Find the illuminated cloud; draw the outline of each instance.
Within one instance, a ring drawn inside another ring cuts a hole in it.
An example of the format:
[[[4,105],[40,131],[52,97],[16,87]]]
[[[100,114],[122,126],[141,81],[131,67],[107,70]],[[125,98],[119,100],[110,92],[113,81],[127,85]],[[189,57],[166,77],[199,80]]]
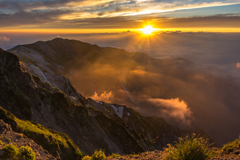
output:
[[[236,68],[240,69],[240,63],[237,63],[236,66]]]
[[[113,95],[111,91],[109,92],[106,91],[104,92],[100,94],[99,95],[96,91],[92,97],[89,97],[97,101],[103,101],[109,103],[111,103],[111,101],[113,97]]]
[[[195,17],[191,16],[195,14],[195,9],[204,8],[226,6],[235,6],[240,3],[238,0],[219,0],[221,1],[213,0],[205,0],[201,1],[197,0],[150,0],[123,0],[119,1],[111,0],[84,0],[80,1],[74,0],[54,0],[50,1],[44,0],[33,0],[35,1],[26,0],[22,1],[14,0],[9,1],[5,0],[0,1],[0,15],[1,21],[0,28],[3,29],[42,28],[65,28],[63,29],[75,28],[138,28],[146,21],[152,21],[156,22],[156,25],[164,28],[172,28],[175,26],[181,27],[185,25],[189,27],[189,24],[198,26],[209,27],[217,26],[218,27],[224,27],[228,26],[238,28],[239,24],[239,9],[229,9],[227,13],[222,9],[215,8],[212,12],[200,11]],[[231,14],[231,16],[218,18],[217,14]],[[186,14],[181,12],[187,10]],[[215,20],[210,23],[213,18]],[[200,18],[202,17],[208,17],[206,18]],[[221,20],[227,20],[224,22]],[[206,24],[205,21],[209,21]]]
[[[0,42],[9,42],[10,40],[11,39],[5,36],[0,36]]]
[[[159,111],[160,117],[163,117],[169,119],[169,117],[176,119],[186,125],[190,125],[191,123],[192,117],[192,113],[190,109],[188,107],[185,101],[181,100],[178,99],[180,98],[170,99],[165,99],[151,98],[147,100],[154,105],[159,107],[160,108]]]

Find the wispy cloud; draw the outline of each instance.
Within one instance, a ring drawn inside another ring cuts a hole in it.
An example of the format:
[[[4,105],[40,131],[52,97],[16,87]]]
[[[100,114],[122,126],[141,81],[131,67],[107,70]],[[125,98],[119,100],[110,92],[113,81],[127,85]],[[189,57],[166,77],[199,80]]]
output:
[[[0,43],[7,42],[11,41],[9,40],[11,39],[5,36],[0,36]]]
[[[240,2],[236,0],[204,0],[202,1],[196,0],[128,0],[88,0],[76,1],[78,0],[54,0],[50,1],[44,0],[36,0],[32,1],[28,0],[23,1],[13,0],[9,1],[5,0],[0,1],[0,15],[1,21],[0,28],[8,27],[13,28],[19,27],[38,28],[59,28],[59,26],[74,28],[106,28],[110,27],[117,28],[123,28],[124,25],[130,28],[134,22],[140,22],[146,19],[151,20],[153,17],[159,21],[162,20],[163,13],[168,13],[190,9],[204,8],[218,6],[227,6],[236,4],[240,4]],[[214,14],[226,14],[220,10],[219,10]],[[192,17],[190,13],[183,18]],[[168,18],[177,18],[174,17],[168,16]],[[207,16],[213,16],[212,13]],[[106,24],[100,24],[101,21]]]

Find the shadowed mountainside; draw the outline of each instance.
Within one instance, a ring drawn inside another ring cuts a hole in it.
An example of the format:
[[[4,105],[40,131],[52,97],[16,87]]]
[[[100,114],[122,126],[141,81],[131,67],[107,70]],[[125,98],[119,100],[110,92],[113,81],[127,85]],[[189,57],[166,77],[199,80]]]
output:
[[[19,61],[18,57],[13,54],[0,50],[0,104],[1,108],[0,116],[5,122],[10,124],[14,131],[22,133],[31,138],[56,157],[59,152],[61,159],[78,159],[80,151],[91,155],[95,149],[103,148],[107,154],[115,153],[124,154],[138,153],[143,151],[161,149],[169,143],[173,143],[180,136],[186,132],[170,125],[161,118],[153,117],[144,117],[134,110],[125,106],[100,102],[85,98],[76,92],[67,78],[57,75],[50,74],[56,80],[54,86],[60,86],[61,90],[53,86],[48,82],[44,82],[46,77],[39,78],[36,74],[32,74],[26,71],[41,73],[43,74],[40,68],[27,65]],[[155,119],[158,123],[151,123],[151,119]],[[50,145],[45,144],[50,142]]]
[[[222,75],[210,73],[207,68],[196,66],[191,62],[185,59],[180,58],[168,59],[154,59],[143,53],[131,53],[121,49],[107,47],[103,48],[78,41],[57,38],[50,41],[44,42],[40,41],[32,44],[16,46],[8,51],[19,56],[22,61],[32,69],[30,62],[37,66],[51,83],[55,83],[51,75],[58,74],[68,77],[76,90],[86,97],[90,97],[96,100],[110,103],[123,104],[134,109],[142,114],[146,116],[164,117],[170,124],[177,125],[182,128],[203,128],[209,135],[222,144],[233,140],[232,137],[236,137],[240,131],[239,125],[240,101],[238,97],[240,93],[240,88],[236,83],[240,80],[226,75]]]

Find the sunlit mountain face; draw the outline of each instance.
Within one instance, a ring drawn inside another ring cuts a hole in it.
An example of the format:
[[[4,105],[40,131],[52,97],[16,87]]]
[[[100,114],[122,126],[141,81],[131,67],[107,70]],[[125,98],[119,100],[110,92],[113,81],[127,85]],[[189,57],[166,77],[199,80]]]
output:
[[[63,75],[68,78],[79,93],[94,100],[125,105],[136,110],[145,116],[154,116],[163,118],[173,125],[185,129],[202,128],[218,142],[222,144],[236,138],[240,132],[239,120],[240,108],[240,101],[238,96],[240,92],[240,58],[239,54],[240,46],[240,2],[236,0],[174,0],[170,1],[162,0],[124,0],[120,1],[110,0],[84,0],[80,1],[70,0],[53,1],[41,0],[10,0],[12,1],[2,0],[0,4],[0,47],[15,54],[25,63],[32,63],[47,73]]]

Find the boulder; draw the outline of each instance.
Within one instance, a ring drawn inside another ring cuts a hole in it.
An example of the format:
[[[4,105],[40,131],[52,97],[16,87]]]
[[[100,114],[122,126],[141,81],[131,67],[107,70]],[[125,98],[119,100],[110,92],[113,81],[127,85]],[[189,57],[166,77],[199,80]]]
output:
[[[2,120],[0,120],[0,134],[8,132],[8,131],[12,131],[12,129],[10,125],[6,123]]]

